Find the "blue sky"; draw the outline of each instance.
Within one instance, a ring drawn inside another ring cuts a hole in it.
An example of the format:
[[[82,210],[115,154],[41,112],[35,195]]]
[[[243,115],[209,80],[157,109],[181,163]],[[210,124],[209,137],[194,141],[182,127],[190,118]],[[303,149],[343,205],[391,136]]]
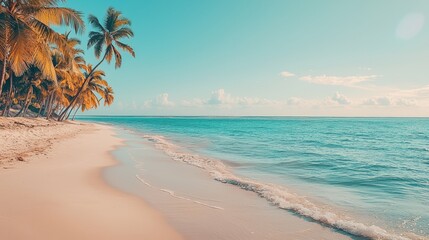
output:
[[[111,108],[100,108],[87,114],[150,115],[282,115],[329,116],[429,116],[429,1],[402,0],[348,0],[300,1],[272,0],[268,1],[256,0],[110,0],[70,1],[66,5],[103,18],[107,7],[113,6],[131,19],[136,38],[128,41],[135,49],[137,55],[135,59],[125,54],[122,68],[117,70],[105,63],[102,67],[115,91],[116,101]],[[88,62],[95,62],[92,50],[86,52]],[[85,45],[90,25],[82,38]]]

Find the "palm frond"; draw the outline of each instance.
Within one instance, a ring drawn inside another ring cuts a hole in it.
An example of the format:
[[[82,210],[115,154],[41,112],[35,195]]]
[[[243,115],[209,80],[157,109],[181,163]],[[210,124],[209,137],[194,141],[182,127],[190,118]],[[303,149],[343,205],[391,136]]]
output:
[[[115,23],[115,29],[119,29],[121,27],[126,25],[131,26],[131,21],[128,19],[124,17],[120,16]]]
[[[102,53],[105,42],[101,40],[101,41],[96,42],[94,47],[94,51],[96,58],[100,58],[101,54]]]
[[[111,7],[107,10],[107,13],[104,22],[105,29],[110,32],[112,32],[116,30],[116,26],[115,24],[118,18],[119,18],[121,14],[122,13],[118,11]]]
[[[18,76],[22,75],[27,69],[33,58],[34,49],[36,44],[35,41],[28,41],[28,39],[33,39],[37,37],[30,28],[24,25],[19,22],[11,22],[9,30],[10,35],[7,43],[10,47],[9,60],[9,65],[15,74]]]
[[[122,63],[122,57],[119,51],[113,46],[112,45],[113,52],[115,56],[115,68],[120,68]]]
[[[103,97],[104,101],[104,106],[109,106],[113,103],[114,99],[114,94],[113,89],[109,86],[108,86],[104,89],[104,93]]]
[[[66,2],[66,0],[26,0],[27,4],[31,6],[55,6],[59,4],[59,2]]]
[[[34,58],[32,62],[34,65],[38,67],[43,75],[43,77],[52,80],[56,83],[57,79],[56,71],[51,58],[50,55],[50,47],[44,44],[37,44],[34,54]]]
[[[88,19],[90,23],[92,26],[93,27],[97,29],[102,32],[106,31],[104,27],[101,24],[98,19],[98,18],[93,15],[89,15]]]
[[[4,60],[6,51],[7,49],[7,45],[9,44],[7,38],[8,40],[8,35],[10,34],[9,29],[10,29],[8,25],[9,25],[9,21],[8,14],[1,12],[0,13],[0,28],[2,29],[0,32],[0,60]]]
[[[46,40],[47,42],[48,43],[55,44],[58,46],[65,44],[65,38],[60,34],[54,31],[54,30],[44,23],[36,19],[33,19],[29,21],[28,25],[32,28],[39,34],[41,38]]]
[[[108,84],[106,80],[102,79],[96,79],[92,81],[91,82],[91,83],[98,86],[99,87],[104,87],[108,86]]]
[[[133,31],[129,28],[128,27],[124,27],[122,28],[121,28],[112,33],[113,38],[115,39],[124,38],[124,37],[129,38],[133,37],[134,35]]]
[[[120,48],[125,51],[129,53],[134,57],[135,57],[135,53],[132,47],[119,41],[115,41],[115,42],[119,48]]]
[[[110,63],[114,54],[113,45],[109,45],[106,49],[106,60],[109,64]]]
[[[34,16],[36,18],[40,21],[47,25],[63,25],[72,26],[76,33],[83,33],[85,26],[84,22],[82,19],[82,13],[73,9],[61,7],[42,7],[37,9],[37,11],[35,11]]]
[[[100,42],[104,40],[104,36],[101,34],[97,32],[90,32],[89,37],[88,44],[87,42],[87,47],[88,49],[95,45],[98,42]]]

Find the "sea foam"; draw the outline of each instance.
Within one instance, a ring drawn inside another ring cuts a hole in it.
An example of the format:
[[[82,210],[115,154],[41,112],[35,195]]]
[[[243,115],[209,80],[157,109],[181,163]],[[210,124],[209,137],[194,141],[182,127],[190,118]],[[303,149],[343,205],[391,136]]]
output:
[[[372,239],[395,240],[422,240],[428,238],[412,234],[398,234],[387,231],[379,226],[367,224],[353,220],[352,218],[339,214],[323,206],[317,205],[306,198],[290,191],[286,188],[278,185],[259,182],[254,180],[236,176],[232,172],[222,161],[217,160],[184,151],[178,146],[167,140],[165,137],[157,135],[144,135],[145,138],[154,143],[157,148],[162,150],[174,160],[183,162],[197,167],[209,172],[214,179],[220,182],[237,186],[244,190],[251,191],[268,201],[279,208],[291,211],[304,217],[306,217],[323,224],[349,233],[355,235]]]

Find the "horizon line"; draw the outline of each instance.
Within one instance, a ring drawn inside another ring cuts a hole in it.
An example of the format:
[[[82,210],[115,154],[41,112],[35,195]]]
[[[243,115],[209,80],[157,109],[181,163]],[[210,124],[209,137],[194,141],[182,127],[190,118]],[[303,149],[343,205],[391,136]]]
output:
[[[107,115],[102,114],[98,115],[76,115],[76,117],[154,117],[163,118],[163,117],[167,118],[180,117],[189,118],[193,117],[198,118],[211,118],[209,117],[216,118],[255,118],[259,117],[276,118],[429,118],[429,116],[337,116],[319,115],[321,116],[313,115],[119,115],[121,114]]]

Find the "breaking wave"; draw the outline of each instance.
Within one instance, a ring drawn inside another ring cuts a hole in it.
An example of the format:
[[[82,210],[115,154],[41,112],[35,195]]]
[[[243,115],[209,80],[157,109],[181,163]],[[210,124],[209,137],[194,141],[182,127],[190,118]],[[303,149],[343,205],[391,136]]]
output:
[[[372,239],[393,240],[423,240],[428,238],[419,236],[412,233],[400,234],[389,232],[378,226],[365,224],[354,220],[349,217],[336,213],[326,207],[315,204],[306,198],[291,192],[284,187],[278,185],[258,182],[257,181],[237,176],[232,173],[227,166],[220,161],[184,151],[178,146],[172,143],[162,136],[154,135],[144,135],[143,137],[154,143],[157,148],[163,151],[174,160],[183,162],[197,167],[209,172],[212,177],[216,180],[223,183],[234,185],[242,189],[253,192],[260,196],[279,208],[291,211],[304,217],[306,217],[325,225],[341,230],[354,235]]]

